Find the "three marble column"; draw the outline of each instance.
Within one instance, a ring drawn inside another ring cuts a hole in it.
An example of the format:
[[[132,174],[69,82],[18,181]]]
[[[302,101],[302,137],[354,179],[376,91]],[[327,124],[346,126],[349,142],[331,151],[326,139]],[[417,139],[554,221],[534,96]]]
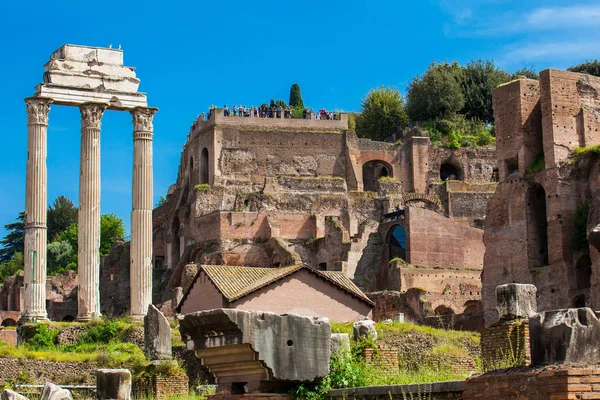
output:
[[[24,309],[21,318],[23,322],[41,321],[48,319],[46,307],[47,199],[47,170],[46,165],[48,116],[51,100],[43,98],[27,98],[26,102],[28,115],[28,149],[26,183],[26,198],[24,271],[25,275]],[[78,241],[78,321],[88,321],[100,316],[99,279],[100,275],[100,137],[101,119],[107,105],[96,103],[81,104],[81,139]],[[152,143],[153,128],[152,119],[158,109],[139,107],[132,110],[134,129],[134,155],[132,207],[130,284],[131,288],[131,315],[135,318],[143,318],[152,299],[152,210],[153,206]]]

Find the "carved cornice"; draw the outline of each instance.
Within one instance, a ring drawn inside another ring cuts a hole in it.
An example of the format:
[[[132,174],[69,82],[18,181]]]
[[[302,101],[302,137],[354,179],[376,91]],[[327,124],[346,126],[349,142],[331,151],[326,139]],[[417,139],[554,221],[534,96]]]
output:
[[[31,97],[26,99],[26,108],[28,116],[28,124],[35,124],[48,125],[48,116],[52,100],[51,99]]]
[[[80,106],[81,120],[81,128],[94,128],[101,129],[101,119],[105,110],[107,106],[106,104],[94,103],[87,103]]]
[[[134,132],[144,131],[142,132],[153,132],[153,126],[152,122],[154,114],[159,110],[155,108],[151,108],[139,107],[132,110],[131,113],[133,117]]]

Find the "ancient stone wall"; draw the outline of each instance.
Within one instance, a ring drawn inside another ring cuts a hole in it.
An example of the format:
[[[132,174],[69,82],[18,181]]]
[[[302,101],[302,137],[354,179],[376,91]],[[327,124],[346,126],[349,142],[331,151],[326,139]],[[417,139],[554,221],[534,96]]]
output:
[[[99,367],[94,363],[60,362],[0,357],[0,384],[6,383],[27,376],[31,384],[44,384],[49,381],[59,385],[66,384],[95,385],[96,377],[95,371]]]
[[[529,334],[529,326],[527,320],[513,320],[495,324],[481,331],[481,357],[484,369],[488,370],[495,369],[500,369],[517,364],[525,366],[529,365],[531,361]]]
[[[373,366],[379,369],[396,372],[399,368],[398,349],[394,347],[376,346],[378,348],[366,347],[362,350],[360,355],[364,360],[367,365]]]
[[[358,398],[366,400],[399,400],[425,398],[431,400],[462,399],[464,381],[455,381],[453,382],[439,382],[427,384],[397,385],[376,386],[346,389],[337,389],[329,391],[328,395],[337,400],[343,400],[353,398]]]

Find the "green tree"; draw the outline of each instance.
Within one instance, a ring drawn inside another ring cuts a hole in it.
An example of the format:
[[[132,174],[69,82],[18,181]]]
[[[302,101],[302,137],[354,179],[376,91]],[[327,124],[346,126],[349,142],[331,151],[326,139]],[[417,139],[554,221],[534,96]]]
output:
[[[122,219],[113,214],[103,214],[101,217],[101,232],[100,255],[107,255],[110,251],[114,242],[118,239],[123,239],[125,236],[125,231],[124,224]]]
[[[47,269],[48,275],[55,275],[62,274],[68,270],[77,270],[77,255],[74,251],[72,245],[67,241],[55,241],[47,245],[48,254],[47,257]]]
[[[575,72],[584,73],[600,77],[600,60],[596,59],[597,60],[587,61],[584,63],[567,68],[568,71]]]
[[[303,101],[299,84],[295,83],[291,86],[290,90],[290,94],[289,103],[290,107],[295,108],[297,107],[301,109],[304,109],[304,105]]]
[[[110,251],[115,240],[124,238],[125,234],[124,224],[122,219],[113,214],[102,214],[100,223],[101,227],[100,248],[100,256],[107,255]],[[59,241],[63,241],[69,243],[71,246],[76,257],[78,250],[78,224],[73,224],[59,235]]]
[[[492,94],[492,90],[502,83],[508,82],[511,78],[509,73],[497,67],[492,61],[486,60],[476,60],[468,63],[463,71],[461,85],[464,98],[464,106],[461,113],[472,119],[476,119],[488,123],[493,123]]]
[[[11,260],[5,263],[0,264],[0,288],[4,283],[5,279],[18,273],[23,270],[24,264],[23,254],[19,252],[13,253],[13,255]]]
[[[381,86],[380,88],[371,90],[363,99],[361,103],[362,109],[361,117],[356,119],[356,131],[358,136],[369,138],[375,140],[382,140],[404,129],[408,123],[408,118],[403,98],[398,90],[394,88]]]
[[[539,74],[532,68],[534,67],[526,67],[516,70],[512,75],[512,79],[517,79],[521,77],[524,77],[530,79],[539,80]]]
[[[447,63],[432,63],[428,68],[424,75],[418,76],[413,79],[409,85],[407,97],[407,109],[410,119],[414,121],[423,121],[450,118],[458,112],[463,109],[465,102],[464,96],[460,84],[462,80],[462,69],[455,61],[451,64]]]
[[[16,253],[24,254],[24,241],[25,235],[24,230],[25,212],[20,212],[16,221],[5,225],[5,228],[8,232],[6,236],[0,241],[1,248],[0,249],[0,263],[5,263],[10,261]]]
[[[57,236],[78,220],[78,212],[72,201],[61,194],[49,208],[47,213],[48,239],[50,242],[55,240]]]

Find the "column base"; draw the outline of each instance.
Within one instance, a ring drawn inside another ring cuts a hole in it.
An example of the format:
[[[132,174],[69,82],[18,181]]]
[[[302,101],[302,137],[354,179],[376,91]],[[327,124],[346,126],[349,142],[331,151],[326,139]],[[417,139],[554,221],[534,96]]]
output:
[[[21,315],[18,322],[19,325],[30,323],[46,322],[50,321],[47,315]]]
[[[144,322],[145,315],[130,315],[130,317],[133,321],[138,322]]]
[[[83,315],[81,316],[77,316],[75,320],[77,322],[91,322],[89,321],[97,320],[101,318],[101,315]]]

